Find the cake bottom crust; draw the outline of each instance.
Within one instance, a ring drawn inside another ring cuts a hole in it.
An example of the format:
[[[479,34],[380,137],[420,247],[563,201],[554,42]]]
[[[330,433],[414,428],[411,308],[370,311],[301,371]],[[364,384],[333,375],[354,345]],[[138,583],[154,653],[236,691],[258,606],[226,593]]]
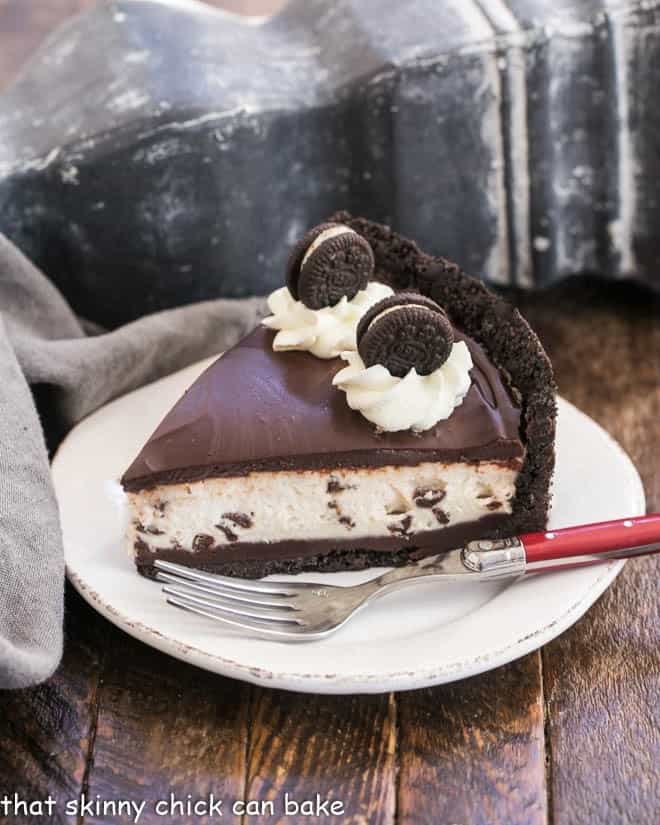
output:
[[[427,556],[448,551],[475,539],[508,537],[516,533],[513,516],[505,514],[490,514],[476,521],[450,526],[412,537],[365,538],[352,541],[286,541],[265,545],[251,545],[244,543],[221,553],[214,550],[200,550],[194,553],[173,548],[151,548],[144,539],[135,550],[134,558],[137,569],[142,575],[153,578],[155,574],[154,561],[159,559],[222,575],[246,578],[260,578],[274,574],[296,574],[309,571],[325,573],[405,565]]]

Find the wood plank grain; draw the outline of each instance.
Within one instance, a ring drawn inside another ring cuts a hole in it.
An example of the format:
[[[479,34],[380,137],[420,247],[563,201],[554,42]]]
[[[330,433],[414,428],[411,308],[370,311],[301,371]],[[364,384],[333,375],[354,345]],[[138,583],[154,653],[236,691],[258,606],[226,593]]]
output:
[[[26,823],[50,821],[57,824],[66,822],[64,807],[66,801],[77,797],[83,787],[94,725],[97,695],[103,656],[102,640],[106,623],[71,590],[67,594],[65,655],[58,671],[46,684],[28,690],[0,693],[0,798],[7,794],[11,799],[16,793],[21,800],[31,802],[45,799],[51,793],[59,803],[52,817],[23,814],[22,810],[8,810],[7,821]]]
[[[539,653],[534,653],[516,662],[474,678],[448,685],[399,695],[400,765],[398,804],[398,822],[402,825],[431,825],[457,823],[464,825],[492,825],[497,822],[512,825],[544,825],[547,813],[546,802],[543,704]]]
[[[272,800],[275,815],[250,818],[249,822],[294,825],[316,821],[340,822],[346,825],[388,825],[394,822],[395,809],[396,705],[394,695],[360,696],[319,696],[255,689],[255,697],[252,705],[248,757],[247,799]],[[317,793],[324,800],[342,802],[344,814],[318,819],[282,810],[286,794],[298,802],[315,799]]]
[[[578,624],[543,650],[547,720],[552,820],[555,825],[636,825],[658,821],[660,806],[660,717],[658,701],[660,686],[660,619],[658,589],[660,558],[631,561],[610,589]],[[542,335],[554,363],[561,393],[598,421],[624,446],[637,466],[644,482],[649,511],[660,511],[660,297],[634,287],[591,281],[567,284],[545,296],[523,298],[524,312]]]
[[[242,799],[244,790],[249,686],[193,667],[163,654],[113,629],[99,697],[93,756],[86,785],[89,799],[133,801],[146,804],[139,820],[142,825],[169,822],[217,822],[220,818],[208,806],[212,799],[223,800],[222,822],[239,823],[240,817],[231,815],[231,807],[235,799]],[[111,809],[105,814],[83,817],[83,822],[114,823],[118,820]],[[189,814],[188,802],[201,804]]]

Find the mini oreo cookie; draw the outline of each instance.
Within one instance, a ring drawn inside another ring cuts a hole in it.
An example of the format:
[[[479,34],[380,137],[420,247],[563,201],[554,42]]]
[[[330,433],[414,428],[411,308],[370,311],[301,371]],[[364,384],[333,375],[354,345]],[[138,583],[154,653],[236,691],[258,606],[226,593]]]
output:
[[[419,293],[397,293],[377,303],[365,313],[358,324],[357,333],[358,351],[367,367],[382,363],[393,376],[404,377],[413,367],[419,375],[429,375],[441,366],[449,357],[454,339],[452,326],[445,312],[436,302]]]
[[[294,245],[289,255],[286,267],[286,284],[290,292],[294,299],[299,300],[298,287],[298,279],[303,259],[307,251],[311,245],[321,233],[337,225],[333,223],[322,223],[311,229]]]
[[[310,230],[293,249],[287,265],[287,285],[293,297],[312,309],[319,309],[337,304],[343,296],[350,300],[361,290],[365,288],[374,271],[374,256],[369,243],[360,235],[347,226],[335,223],[324,223]]]

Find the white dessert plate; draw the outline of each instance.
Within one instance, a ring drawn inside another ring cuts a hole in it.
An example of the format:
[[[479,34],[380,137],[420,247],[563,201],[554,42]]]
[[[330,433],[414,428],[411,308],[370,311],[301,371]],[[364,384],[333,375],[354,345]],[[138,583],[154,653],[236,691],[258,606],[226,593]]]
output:
[[[543,645],[571,626],[598,598],[621,570],[623,561],[531,577],[508,584],[422,584],[377,601],[331,637],[320,641],[290,644],[257,639],[165,604],[159,583],[139,577],[123,545],[124,513],[118,479],[168,409],[212,358],[115,400],[80,423],[62,444],[51,466],[61,513],[68,578],[85,599],[106,618],[131,635],[179,659],[214,672],[266,686],[318,693],[384,692],[417,688],[461,679],[505,664]],[[644,491],[636,469],[618,444],[597,424],[566,401],[560,399],[553,506],[550,521],[551,528],[644,514]],[[358,573],[306,574],[305,579],[330,583],[355,583],[374,576],[374,570]]]

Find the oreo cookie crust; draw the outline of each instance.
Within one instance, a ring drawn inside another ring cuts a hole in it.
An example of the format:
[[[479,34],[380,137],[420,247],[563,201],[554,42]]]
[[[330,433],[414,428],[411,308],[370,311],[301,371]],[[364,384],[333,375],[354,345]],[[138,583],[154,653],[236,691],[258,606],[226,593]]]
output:
[[[442,257],[435,257],[422,252],[415,242],[393,231],[390,227],[341,211],[332,215],[330,220],[348,225],[368,240],[375,257],[375,278],[388,284],[396,291],[417,290],[446,309],[454,324],[482,346],[507,380],[510,391],[521,406],[521,435],[525,448],[525,459],[517,480],[510,528],[506,532],[495,531],[488,538],[545,529],[550,502],[550,489],[555,460],[556,404],[556,387],[551,363],[537,336],[517,309],[487,288],[483,282],[466,274],[458,265]]]
[[[382,364],[394,376],[402,378],[413,368],[421,376],[428,375],[440,368],[450,355],[454,339],[452,326],[444,311],[437,303],[425,296],[411,292],[396,294],[377,303],[366,312],[358,325],[356,336],[358,350],[366,367]]]

